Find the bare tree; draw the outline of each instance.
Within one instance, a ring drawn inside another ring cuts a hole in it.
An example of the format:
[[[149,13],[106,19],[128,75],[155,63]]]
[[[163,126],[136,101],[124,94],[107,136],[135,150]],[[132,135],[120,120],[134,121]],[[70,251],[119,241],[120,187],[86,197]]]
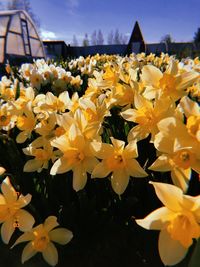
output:
[[[120,44],[120,34],[118,29],[117,28],[114,35],[113,44]]]
[[[99,30],[97,36],[97,45],[103,45],[104,44],[104,40],[103,35],[101,30]]]
[[[40,25],[39,19],[36,16],[32,10],[31,5],[29,0],[10,0],[6,6],[6,9],[11,10],[25,10],[30,16],[34,22],[38,29],[39,31]]]
[[[121,33],[120,36],[120,44],[127,44],[128,40],[128,36],[124,34]]]
[[[86,32],[83,40],[83,46],[89,46],[89,42],[88,35]]]
[[[162,37],[160,42],[163,43],[164,43],[168,44],[173,42],[173,40],[170,34],[167,34]]]
[[[199,29],[198,27],[197,32],[195,32],[194,39],[194,43],[200,43],[200,27]]]
[[[113,44],[113,37],[114,39],[113,31],[111,30],[108,35],[107,39],[107,43],[110,45]]]
[[[73,35],[72,45],[74,46],[78,46],[78,41],[76,37],[76,35]]]
[[[97,45],[97,35],[96,30],[92,33],[91,38],[91,45]]]

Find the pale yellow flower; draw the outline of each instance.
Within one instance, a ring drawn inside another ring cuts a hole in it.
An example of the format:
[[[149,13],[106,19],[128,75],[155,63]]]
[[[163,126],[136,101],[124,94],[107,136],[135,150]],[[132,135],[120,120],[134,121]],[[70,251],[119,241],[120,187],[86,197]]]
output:
[[[27,196],[20,195],[16,192],[12,185],[11,185],[9,177],[6,177],[3,181],[1,185],[1,188],[2,194],[0,194],[0,223],[2,223],[1,230],[1,237],[4,243],[8,244],[11,237],[15,229],[18,228],[22,231],[27,231],[31,229],[35,221],[33,217],[30,213],[23,209],[22,208],[29,204],[31,200],[31,195],[29,194],[25,195]]]
[[[30,241],[25,247],[23,250],[22,255],[21,261],[23,263],[28,260],[32,257],[38,252],[42,253],[42,255],[44,259],[49,265],[54,266],[58,263],[58,253],[56,248],[53,242],[55,242],[62,245],[65,245],[70,242],[73,237],[73,236],[72,232],[65,228],[59,228],[53,229],[59,225],[55,216],[50,216],[45,220],[44,224],[41,224],[35,227],[21,235],[16,241],[14,245],[12,247],[20,243]]]
[[[52,146],[57,148],[61,151],[63,155],[57,160],[56,160],[51,169],[50,174],[54,175],[58,173],[63,173],[67,172],[71,169],[73,172],[73,186],[74,190],[78,191],[84,188],[86,184],[87,180],[87,173],[91,173],[96,165],[97,165],[98,161],[93,154],[90,148],[90,142],[86,140],[80,131],[78,127],[73,124],[70,128],[68,132],[68,137],[67,135],[63,135],[51,141]]]
[[[183,109],[185,115],[187,119],[186,126],[187,129],[189,134],[193,137],[200,143],[200,107],[198,103],[194,101],[193,101],[188,97],[183,97],[180,102],[180,105]]]
[[[41,172],[43,168],[44,169],[48,169],[49,163],[51,161],[53,162],[56,158],[55,153],[57,153],[53,151],[53,148],[48,140],[43,137],[39,137],[33,141],[28,147],[23,149],[24,154],[34,157],[33,159],[28,160],[24,166],[24,172],[35,172],[33,171]]]
[[[35,69],[34,68],[31,72],[31,74],[29,78],[30,79],[30,83],[32,87],[38,89],[38,90],[40,89],[42,84],[44,80],[43,76]]]
[[[158,208],[143,219],[136,220],[136,223],[146,229],[156,230],[160,230],[158,245],[159,252],[161,260],[164,264],[169,266],[174,265],[181,261],[186,255],[189,248],[192,244],[194,239],[198,239],[200,236],[200,196],[194,197],[184,195],[180,189],[173,185],[168,184],[151,182],[155,189],[156,193],[158,197],[165,207]]]
[[[117,194],[121,195],[125,190],[128,185],[130,176],[135,177],[143,177],[147,176],[147,174],[135,159],[138,155],[136,141],[131,141],[125,148],[125,142],[111,137],[112,144],[108,144],[94,141],[91,145],[95,155],[102,160],[94,169],[92,173],[92,178],[102,178],[107,176],[112,172],[111,180],[111,184],[113,189]]]
[[[169,65],[167,70],[163,73],[157,68],[156,67],[151,65],[147,65],[142,68],[141,80],[144,84],[146,87],[144,94],[145,97],[149,99],[153,99],[154,98],[158,96],[156,95],[163,96],[169,96],[175,101],[176,101],[186,94],[186,89],[194,83],[199,77],[199,73],[194,71],[188,71],[181,73],[178,72],[178,69],[174,60],[172,60]]]
[[[186,125],[180,119],[173,117],[162,119],[158,124],[159,133],[155,136],[154,145],[161,154],[153,164],[148,168],[152,170],[164,172],[171,171],[171,176],[172,180],[175,185],[180,187],[183,191],[187,190],[188,185],[191,175],[191,171],[193,170],[198,173],[200,173],[200,143],[194,136],[189,133]]]
[[[158,132],[159,131],[157,125],[160,120],[173,114],[175,109],[174,104],[168,97],[164,98],[156,99],[152,101],[146,99],[136,91],[135,92],[134,101],[135,109],[128,109],[120,113],[125,120],[130,121],[131,121],[138,124],[137,125],[133,127],[130,131],[128,135],[128,141],[135,140],[133,139],[141,140],[145,138],[150,134],[151,134],[151,141],[153,141],[155,136]]]
[[[28,139],[26,138],[30,138],[31,134],[35,127],[36,123],[36,119],[34,114],[32,110],[32,103],[30,102],[29,101],[23,111],[23,115],[19,116],[18,116],[16,125],[21,132],[20,132],[16,138],[17,143],[23,143]]]
[[[57,97],[50,92],[47,92],[46,97],[46,105],[44,105],[44,108],[49,110],[47,111],[50,111],[65,112],[66,108],[67,110],[69,105],[70,100],[69,95],[67,91],[63,92]]]

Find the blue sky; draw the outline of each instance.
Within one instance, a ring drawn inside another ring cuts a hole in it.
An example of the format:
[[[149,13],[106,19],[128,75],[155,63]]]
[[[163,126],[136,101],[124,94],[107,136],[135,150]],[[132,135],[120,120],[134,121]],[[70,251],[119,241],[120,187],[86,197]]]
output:
[[[146,43],[159,42],[162,36],[166,34],[170,34],[175,42],[187,41],[191,41],[198,27],[200,27],[200,17],[199,13],[200,7],[200,0],[114,0],[30,0],[33,11],[40,20],[42,36],[47,39],[65,40],[68,43],[72,42],[73,35],[75,34],[80,43],[87,32],[90,38],[93,31],[100,29],[103,33],[105,41],[106,43],[108,33],[112,30],[119,29],[120,33],[130,36],[131,33],[136,20],[138,21]]]

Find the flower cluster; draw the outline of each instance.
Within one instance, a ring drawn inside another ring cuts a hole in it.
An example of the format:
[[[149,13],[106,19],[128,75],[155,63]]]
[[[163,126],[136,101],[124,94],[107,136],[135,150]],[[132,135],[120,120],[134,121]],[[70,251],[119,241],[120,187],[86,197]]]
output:
[[[41,224],[33,228],[35,221],[34,217],[26,210],[22,208],[27,206],[31,201],[32,196],[28,194],[24,196],[15,190],[11,183],[10,178],[7,176],[1,184],[0,203],[0,213],[1,233],[1,237],[4,243],[8,244],[15,230],[18,229],[24,233],[16,240],[12,247],[22,242],[31,241],[26,246],[23,251],[22,256],[22,263],[28,260],[38,252],[42,253],[43,257],[51,266],[55,266],[58,261],[58,255],[57,250],[55,246],[51,241],[53,241],[63,245],[67,244],[71,240],[73,236],[72,232],[64,228],[59,228],[53,229],[59,225],[55,216],[50,216],[45,220],[44,224]],[[2,175],[5,171],[5,169],[1,167],[0,175]]]
[[[85,188],[89,179],[102,178],[109,179],[113,191],[120,196],[128,188],[130,178],[148,177],[146,179],[160,179],[160,183],[152,182],[161,201],[166,207],[158,209],[144,219],[135,221],[140,225],[148,229],[160,229],[159,250],[162,261],[166,264],[172,265],[180,261],[185,255],[193,240],[199,238],[199,197],[191,197],[186,195],[192,175],[200,175],[200,111],[198,102],[200,83],[200,62],[198,58],[179,61],[175,57],[164,54],[158,57],[153,54],[147,56],[143,53],[138,55],[132,54],[126,57],[99,55],[85,58],[81,57],[66,63],[64,68],[52,63],[48,63],[43,60],[38,60],[31,64],[23,64],[16,75],[10,70],[10,77],[4,76],[0,83],[0,134],[9,136],[19,145],[25,156],[24,172],[45,172],[47,176],[54,176],[65,173],[72,174],[72,187],[77,192]],[[65,244],[72,238],[66,234],[66,242],[60,240],[56,230],[51,230],[57,225],[54,217],[49,217],[44,223],[26,232],[17,240],[15,244],[30,240],[23,252],[22,263],[28,259],[38,251],[42,252],[44,258],[53,266],[57,261],[57,252],[50,240]],[[145,140],[150,144],[152,149],[145,161],[141,160],[143,151],[138,150],[138,145]],[[24,205],[18,202],[29,203],[31,199],[29,195],[19,200],[15,194],[12,199],[16,204],[23,216],[32,216],[21,210]],[[171,184],[164,184],[158,173],[165,173]],[[8,236],[2,235],[3,240],[8,242],[12,231]],[[34,220],[29,219],[29,229],[33,226]],[[20,224],[20,230],[24,231],[24,226]],[[169,244],[169,250],[163,249]],[[155,157],[150,156],[153,150]],[[52,258],[48,257],[50,250]],[[48,223],[53,220],[51,227]],[[173,248],[176,256],[170,249]],[[19,215],[13,214],[14,218]],[[188,233],[186,237],[184,230]]]

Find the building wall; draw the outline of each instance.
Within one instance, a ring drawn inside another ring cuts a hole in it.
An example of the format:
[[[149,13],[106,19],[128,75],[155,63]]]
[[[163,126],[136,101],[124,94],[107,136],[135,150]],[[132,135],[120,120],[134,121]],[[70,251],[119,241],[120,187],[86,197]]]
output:
[[[81,47],[75,47],[65,44],[65,42],[62,42],[62,46],[58,41],[58,43],[54,42],[54,43],[49,44],[49,48],[48,50],[46,44],[43,45],[46,49],[46,53],[47,57],[54,58],[58,58],[60,57],[65,58],[70,57],[74,58],[81,56],[85,57],[89,55],[102,54],[112,54],[127,55],[127,45],[101,45]],[[176,54],[184,56],[190,56],[194,55],[195,51],[200,51],[200,45],[196,45],[188,42],[189,43],[172,43],[168,44],[162,43],[154,43],[145,45],[145,49],[146,54],[154,53],[159,54],[162,52],[172,54]],[[131,52],[138,53],[138,43],[133,43],[131,47]]]

